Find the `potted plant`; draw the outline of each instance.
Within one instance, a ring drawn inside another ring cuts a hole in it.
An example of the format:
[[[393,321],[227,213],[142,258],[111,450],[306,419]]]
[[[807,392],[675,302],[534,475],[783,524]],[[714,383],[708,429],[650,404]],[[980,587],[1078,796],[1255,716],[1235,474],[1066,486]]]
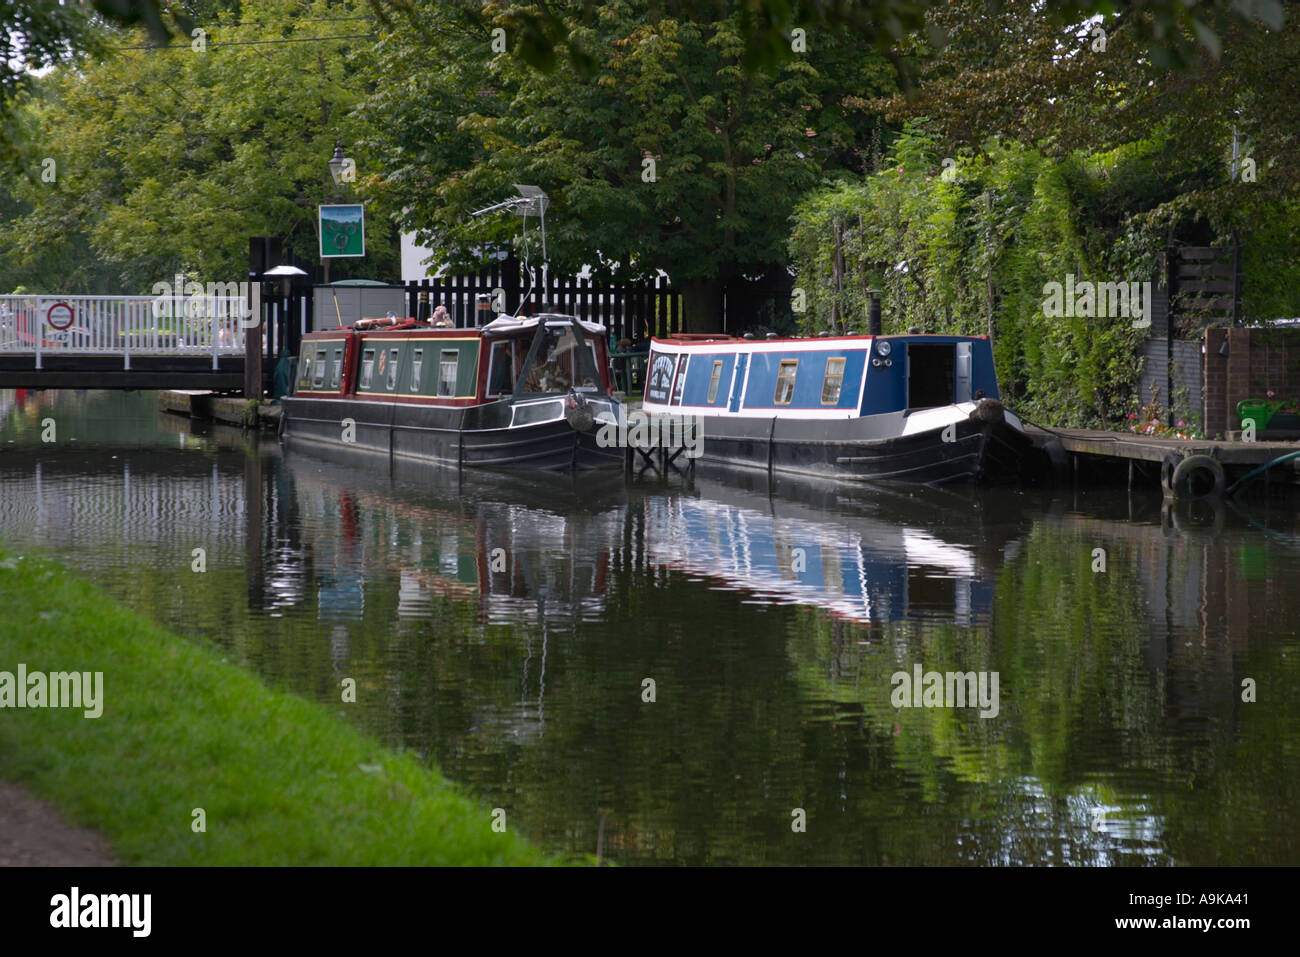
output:
[[[1282,430],[1300,430],[1300,400],[1292,398],[1273,403],[1272,414],[1270,421],[1270,428]]]

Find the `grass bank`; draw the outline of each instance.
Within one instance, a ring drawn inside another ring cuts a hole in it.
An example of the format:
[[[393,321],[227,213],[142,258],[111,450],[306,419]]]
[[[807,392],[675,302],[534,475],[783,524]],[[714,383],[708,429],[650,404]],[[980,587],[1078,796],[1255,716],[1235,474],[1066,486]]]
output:
[[[0,552],[0,673],[70,671],[103,673],[102,716],[88,719],[75,708],[0,708],[0,773],[55,804],[70,822],[97,829],[110,840],[121,863],[156,865],[418,865],[544,864],[552,861],[515,834],[493,832],[491,809],[474,804],[442,776],[362,735],[318,704],[267,689],[257,677],[221,660],[219,655],[149,622],[50,561]],[[205,811],[206,832],[193,830],[195,808]]]

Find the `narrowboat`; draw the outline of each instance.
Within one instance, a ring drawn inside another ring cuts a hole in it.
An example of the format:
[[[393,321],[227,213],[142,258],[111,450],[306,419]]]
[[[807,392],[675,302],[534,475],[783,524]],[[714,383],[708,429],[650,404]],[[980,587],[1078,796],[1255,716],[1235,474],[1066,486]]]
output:
[[[338,446],[462,467],[560,470],[623,466],[622,449],[600,447],[594,423],[617,420],[620,409],[611,394],[605,327],[573,317],[548,313],[522,319],[504,315],[475,328],[441,328],[413,320],[361,320],[351,326],[304,335],[292,394],[283,398],[282,431],[287,437],[318,445]]]
[[[939,484],[958,481],[1013,482],[1039,477],[1046,459],[1027,436],[1020,420],[1001,404],[988,336],[902,335],[850,335],[838,337],[743,339],[722,335],[680,335],[651,341],[643,409],[651,416],[682,416],[698,433],[692,453],[701,461],[845,481],[895,481]]]

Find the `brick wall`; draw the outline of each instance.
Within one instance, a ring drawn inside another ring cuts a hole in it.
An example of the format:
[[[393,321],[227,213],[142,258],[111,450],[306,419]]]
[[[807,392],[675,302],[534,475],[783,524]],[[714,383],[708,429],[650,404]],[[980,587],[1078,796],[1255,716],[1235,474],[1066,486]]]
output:
[[[1236,404],[1243,398],[1265,398],[1269,389],[1275,393],[1274,399],[1300,398],[1300,328],[1273,329],[1269,328],[1234,328],[1212,327],[1205,331],[1204,371],[1206,420],[1205,430],[1208,435],[1240,429],[1240,421],[1236,414]],[[1225,358],[1218,353],[1226,338],[1230,354]]]

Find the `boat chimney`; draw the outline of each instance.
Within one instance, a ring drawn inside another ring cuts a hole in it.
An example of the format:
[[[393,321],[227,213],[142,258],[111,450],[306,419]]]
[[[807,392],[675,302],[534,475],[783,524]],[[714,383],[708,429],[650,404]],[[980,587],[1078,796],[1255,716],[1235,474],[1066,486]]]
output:
[[[874,336],[881,336],[882,330],[880,296],[882,290],[872,289],[866,291],[869,297],[868,308],[868,334]]]

